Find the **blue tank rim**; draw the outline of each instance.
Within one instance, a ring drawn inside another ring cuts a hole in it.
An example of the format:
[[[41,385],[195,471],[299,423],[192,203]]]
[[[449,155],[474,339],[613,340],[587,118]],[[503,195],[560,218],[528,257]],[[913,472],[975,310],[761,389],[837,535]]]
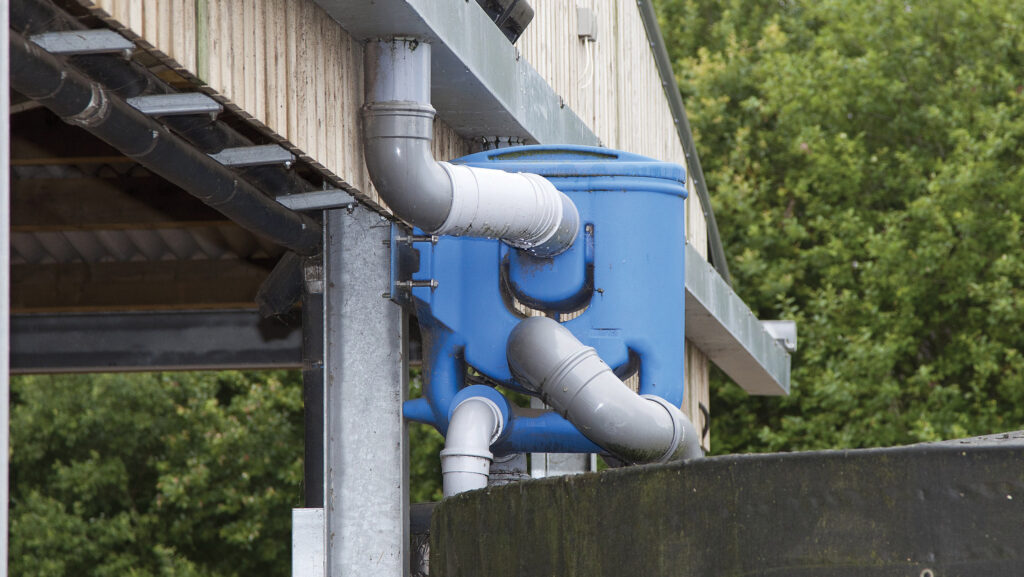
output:
[[[625,177],[654,179],[668,181],[680,187],[685,195],[686,172],[684,167],[675,163],[665,162],[637,154],[607,148],[577,145],[527,145],[479,152],[453,160],[452,164],[461,164],[483,168],[491,168],[514,172],[528,172],[551,178]]]

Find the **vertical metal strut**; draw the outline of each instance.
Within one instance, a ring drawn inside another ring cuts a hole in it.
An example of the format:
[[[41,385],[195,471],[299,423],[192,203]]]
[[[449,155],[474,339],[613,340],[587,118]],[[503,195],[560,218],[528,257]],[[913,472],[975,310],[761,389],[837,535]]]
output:
[[[325,498],[327,577],[359,576],[396,577],[408,574],[408,533],[407,436],[402,414],[408,372],[403,347],[404,314],[399,307],[381,296],[389,290],[390,279],[388,242],[390,223],[360,206],[350,211],[343,209],[325,211],[324,292],[326,310],[325,397]]]

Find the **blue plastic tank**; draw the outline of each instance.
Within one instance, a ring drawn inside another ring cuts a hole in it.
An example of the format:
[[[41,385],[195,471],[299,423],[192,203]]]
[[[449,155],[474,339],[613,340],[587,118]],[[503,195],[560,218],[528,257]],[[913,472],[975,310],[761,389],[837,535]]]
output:
[[[424,398],[406,403],[407,418],[432,424],[445,433],[452,400],[469,380],[524,391],[510,376],[505,350],[510,331],[526,316],[543,314],[564,323],[583,343],[593,347],[622,379],[639,374],[639,393],[659,395],[677,406],[682,404],[684,371],[685,170],[682,166],[620,151],[582,146],[526,146],[477,153],[452,162],[472,166],[543,175],[574,201],[580,214],[581,230],[571,249],[551,259],[539,259],[496,240],[444,237],[433,243],[417,243],[413,279],[411,302],[419,319],[424,342]],[[557,414],[515,416],[495,451],[597,452],[597,448]]]

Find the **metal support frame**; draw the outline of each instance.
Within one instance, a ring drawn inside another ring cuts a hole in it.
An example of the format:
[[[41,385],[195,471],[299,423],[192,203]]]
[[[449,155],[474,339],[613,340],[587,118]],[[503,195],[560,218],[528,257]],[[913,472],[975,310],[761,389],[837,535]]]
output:
[[[70,372],[241,369],[293,369],[301,366],[301,332],[277,319],[262,319],[256,310],[202,310],[198,311],[150,311],[105,313],[18,314],[11,319],[10,359],[13,373],[63,373]]]
[[[167,128],[133,108],[111,91],[19,35],[8,31],[11,54],[11,82],[13,87],[24,95],[40,102],[64,120],[80,126],[153,172],[198,198],[248,230],[303,255],[315,254],[319,250],[320,236],[319,225],[309,217],[287,210],[249,182],[197,150],[184,139],[170,132]]]
[[[467,138],[500,135],[522,138],[531,143],[599,145],[599,139],[529,63],[524,59],[477,2],[426,0],[314,0],[348,32],[361,41],[398,35],[425,39],[432,44],[432,76],[446,81],[432,85],[431,102],[441,119],[461,136]]]
[[[295,156],[290,152],[279,145],[269,144],[225,149],[215,154],[208,155],[225,166],[237,168],[242,167],[272,165],[281,164],[289,168],[295,161]]]
[[[694,344],[743,389],[753,395],[786,395],[790,389],[790,356],[782,344],[753,313],[709,263],[703,260],[695,248],[687,244],[686,251],[685,308],[686,338]]]
[[[275,199],[284,206],[295,211],[305,211],[322,210],[354,206],[357,202],[352,195],[341,189],[327,189],[329,190],[316,191],[279,196]]]
[[[389,577],[404,575],[408,570],[408,439],[401,408],[407,392],[408,369],[403,338],[407,319],[401,308],[382,296],[390,284],[389,240],[390,222],[359,206],[352,210],[333,210],[325,212],[324,275],[325,325],[326,342],[324,371],[325,385],[325,522],[327,577],[339,577],[351,575]]]
[[[8,538],[9,470],[9,356],[10,248],[10,121],[5,121],[0,129],[0,577],[7,577],[9,546]],[[5,1],[0,4],[0,114],[0,118],[9,119],[10,94],[9,69],[9,3]]]
[[[49,32],[31,36],[31,41],[50,53],[64,56],[77,55],[123,53],[129,56],[135,47],[134,43],[113,30],[105,29],[98,29],[94,30],[78,30]]]
[[[198,115],[209,115],[214,118],[223,111],[223,106],[212,98],[205,94],[197,92],[185,93],[155,94],[132,97],[127,99],[127,103],[147,116],[156,117]]]

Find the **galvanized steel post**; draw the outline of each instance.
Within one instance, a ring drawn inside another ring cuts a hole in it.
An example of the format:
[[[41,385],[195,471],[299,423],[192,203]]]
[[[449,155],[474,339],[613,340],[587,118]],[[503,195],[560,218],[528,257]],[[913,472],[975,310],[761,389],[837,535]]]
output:
[[[400,307],[381,296],[390,290],[389,250],[388,243],[390,223],[368,210],[358,207],[351,211],[343,209],[325,211],[324,286],[326,342],[325,355],[325,516],[327,577],[363,576],[393,577],[408,575],[408,541],[407,436],[401,408],[407,392],[407,364],[403,341],[406,319]]]

